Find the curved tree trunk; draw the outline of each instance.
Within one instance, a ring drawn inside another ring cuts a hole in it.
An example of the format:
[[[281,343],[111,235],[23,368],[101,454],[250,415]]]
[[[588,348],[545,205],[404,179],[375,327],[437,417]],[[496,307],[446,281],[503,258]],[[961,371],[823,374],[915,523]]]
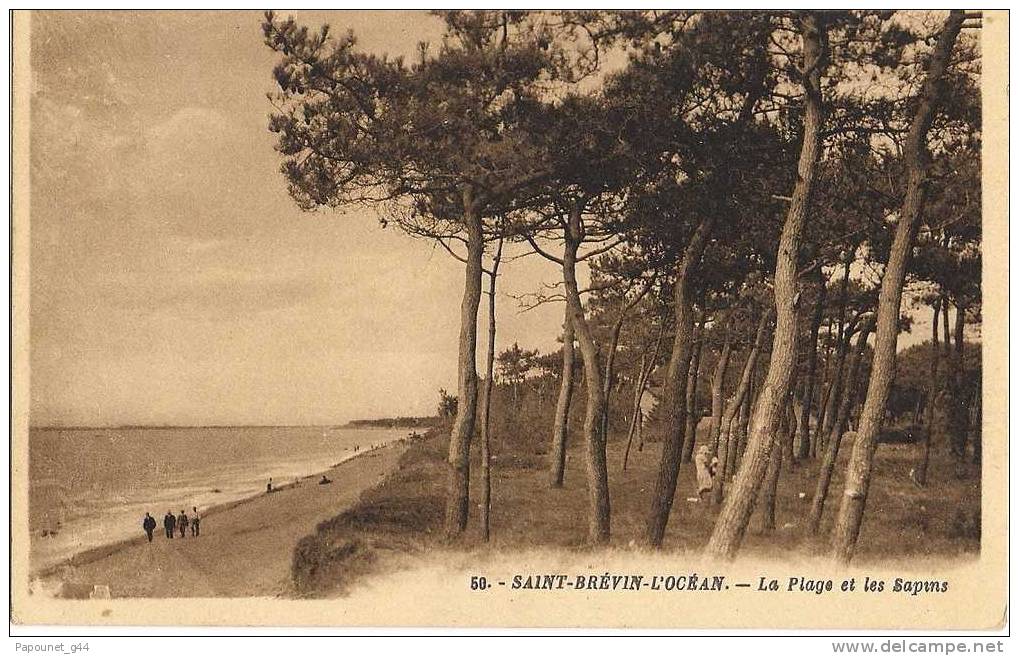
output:
[[[928,384],[926,394],[926,404],[924,411],[925,435],[922,458],[915,471],[914,478],[915,483],[921,487],[926,486],[932,440],[932,436],[936,407],[936,399],[939,391],[938,372],[941,355],[939,341],[939,320],[942,303],[942,298],[937,298],[933,306],[932,321],[932,334]]]
[[[663,444],[658,473],[655,479],[644,539],[649,546],[660,547],[663,539],[674,499],[681,461],[686,423],[686,387],[691,356],[691,337],[693,322],[693,311],[690,293],[691,278],[699,264],[714,224],[713,214],[702,219],[690,240],[678,269],[674,290],[675,333],[673,346],[665,376],[663,397],[661,403],[664,410],[663,433]]]
[[[450,436],[448,462],[449,473],[445,514],[445,534],[448,539],[456,538],[465,530],[468,518],[469,496],[470,444],[475,429],[478,389],[476,366],[477,318],[482,288],[482,258],[484,250],[482,220],[475,209],[469,193],[465,193],[464,198],[467,239],[467,252],[464,291],[461,308],[458,367],[458,410]]]
[[[703,336],[707,313],[702,310],[700,320],[696,326],[693,339],[696,345],[692,356],[687,380],[686,401],[686,426],[684,440],[682,462],[687,463],[691,462],[696,440],[696,431],[701,415],[698,409],[697,398],[697,392],[699,372],[704,340]]]
[[[924,203],[924,190],[929,156],[926,145],[927,134],[941,99],[944,75],[964,18],[963,11],[952,10],[935,47],[917,109],[903,150],[907,171],[907,184],[903,203],[880,289],[872,372],[856,438],[847,468],[845,487],[833,537],[832,556],[837,562],[848,563],[853,557],[860,530],[870,482],[874,456],[894,373],[900,304],[908,259],[919,225]]]
[[[817,359],[818,338],[822,320],[827,288],[825,282],[822,267],[818,266],[816,270],[818,293],[811,325],[811,341],[809,347],[807,374],[804,386],[803,404],[801,410],[798,430],[799,438],[797,457],[800,461],[809,457],[811,453],[810,442],[810,412],[813,404]]]
[[[872,318],[868,317],[861,326],[856,348],[849,359],[848,370],[843,393],[836,419],[830,431],[821,468],[819,472],[808,520],[808,529],[811,534],[817,534],[822,520],[824,508],[838,455],[841,442],[856,394],[856,380],[869,336],[873,326]]]
[[[732,427],[737,413],[747,395],[753,375],[756,362],[765,339],[772,315],[770,308],[760,318],[752,347],[748,354],[737,389],[727,405],[721,421],[722,430],[719,438],[720,450],[718,457],[719,461],[719,471],[713,480],[712,493],[713,502],[717,504],[721,503],[724,495],[725,481],[734,468],[736,447]]]
[[[488,294],[489,298],[488,317],[488,345],[486,357],[486,374],[484,385],[483,404],[481,410],[481,477],[482,481],[481,502],[481,528],[483,541],[488,542],[490,538],[491,482],[491,455],[490,412],[495,352],[496,322],[495,316],[496,306],[496,284],[503,243],[500,239],[490,274]]]
[[[581,216],[582,206],[578,203],[571,208],[567,239],[563,260],[563,271],[567,304],[571,313],[570,319],[575,331],[584,366],[587,401],[585,412],[584,430],[589,510],[588,542],[595,544],[607,542],[610,535],[610,507],[605,440],[599,426],[604,410],[604,404],[600,384],[602,380],[598,355],[598,349],[583,309],[576,277],[577,252],[582,232]]]
[[[822,143],[821,71],[827,58],[824,19],[818,13],[809,12],[801,15],[800,24],[802,37],[805,77],[805,110],[802,145],[798,165],[798,176],[779,242],[774,283],[776,322],[769,369],[755,409],[745,454],[732,486],[731,492],[726,498],[706,548],[707,556],[717,558],[732,558],[738,552],[765,474],[776,428],[784,409],[796,361],[798,328],[797,307],[797,267],[802,232],[810,205]]]
[[[563,368],[553,428],[553,436],[550,460],[550,487],[559,488],[563,487],[565,469],[569,419],[574,383],[575,348],[574,344],[575,336],[571,319],[571,311],[568,305],[565,312],[563,335]]]

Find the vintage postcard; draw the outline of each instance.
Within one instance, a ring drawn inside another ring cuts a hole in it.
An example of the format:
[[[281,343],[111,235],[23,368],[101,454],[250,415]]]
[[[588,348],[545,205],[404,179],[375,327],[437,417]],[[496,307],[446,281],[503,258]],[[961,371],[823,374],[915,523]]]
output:
[[[956,10],[492,10],[441,11],[22,11],[13,13],[12,556],[12,622],[18,625],[207,625],[733,629],[998,630],[1007,623],[1008,13]]]

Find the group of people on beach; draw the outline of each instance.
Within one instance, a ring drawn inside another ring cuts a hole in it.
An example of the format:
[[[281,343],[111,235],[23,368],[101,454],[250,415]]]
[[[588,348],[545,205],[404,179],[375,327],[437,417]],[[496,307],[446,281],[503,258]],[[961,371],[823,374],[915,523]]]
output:
[[[163,519],[163,525],[167,539],[173,539],[175,531],[178,531],[181,539],[186,538],[189,526],[192,537],[199,537],[201,517],[196,507],[194,507],[191,517],[182,509],[177,517],[169,509]],[[153,542],[153,534],[157,526],[156,519],[146,512],[142,525],[147,537],[148,542]]]
[[[176,517],[169,509],[163,519],[163,525],[167,539],[173,539],[175,532],[179,532],[180,539],[186,538],[189,526],[192,537],[198,537],[200,533],[200,525],[201,517],[196,507],[193,507],[191,517],[182,509]],[[146,512],[142,525],[147,537],[148,542],[152,542],[154,533],[157,526],[156,519]],[[266,485],[266,493],[270,494],[280,489],[274,486],[273,480],[270,476]],[[323,474],[318,482],[319,485],[330,485],[333,481]],[[380,447],[373,443],[369,449],[373,451]],[[359,451],[359,445],[355,445],[353,451]],[[298,479],[294,484],[300,484]]]

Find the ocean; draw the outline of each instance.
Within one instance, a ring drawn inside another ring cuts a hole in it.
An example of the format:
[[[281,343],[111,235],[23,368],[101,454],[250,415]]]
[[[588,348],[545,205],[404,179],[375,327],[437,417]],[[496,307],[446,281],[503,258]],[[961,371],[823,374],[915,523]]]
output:
[[[262,493],[270,476],[277,487],[327,469],[366,450],[406,436],[410,430],[316,427],[176,427],[150,428],[31,429],[29,441],[29,487],[30,569],[34,572],[92,548],[142,535],[141,523],[146,511],[154,516],[161,531],[163,514],[197,506],[200,510]]]

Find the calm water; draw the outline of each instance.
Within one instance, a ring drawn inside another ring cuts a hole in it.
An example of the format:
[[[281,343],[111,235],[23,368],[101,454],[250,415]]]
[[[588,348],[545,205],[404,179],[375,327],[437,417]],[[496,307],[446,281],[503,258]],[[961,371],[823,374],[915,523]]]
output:
[[[407,429],[357,429],[318,427],[242,427],[238,428],[211,428],[30,430],[30,494],[31,567],[34,571],[89,548],[142,534],[141,521],[147,510],[157,519],[159,528],[165,511],[198,506],[200,510],[264,491],[269,476],[277,486],[292,482],[295,478],[316,473],[355,455],[354,447],[364,450],[407,435]]]

